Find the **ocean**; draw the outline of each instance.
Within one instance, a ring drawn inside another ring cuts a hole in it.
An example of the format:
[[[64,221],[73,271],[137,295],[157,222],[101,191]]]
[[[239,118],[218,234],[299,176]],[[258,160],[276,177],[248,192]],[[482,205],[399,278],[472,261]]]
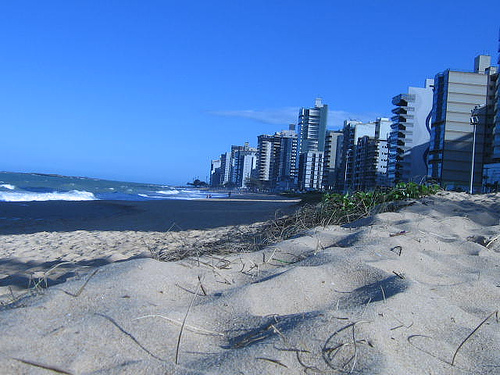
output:
[[[215,198],[227,196],[226,194],[185,187],[176,187],[165,185],[148,184],[114,181],[83,177],[76,177],[34,173],[24,173],[0,172],[0,201],[8,202],[53,201],[57,200],[66,201],[113,200],[138,201],[171,199],[180,200],[188,200],[204,198],[209,194]]]

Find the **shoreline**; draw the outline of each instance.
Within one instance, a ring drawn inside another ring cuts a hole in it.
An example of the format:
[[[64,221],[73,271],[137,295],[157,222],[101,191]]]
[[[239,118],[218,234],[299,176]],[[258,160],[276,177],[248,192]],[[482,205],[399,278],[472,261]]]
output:
[[[70,232],[79,230],[96,231],[153,231],[158,232],[211,229],[233,225],[249,225],[253,223],[265,221],[294,212],[300,200],[280,199],[275,196],[242,195],[229,198],[219,198],[188,200],[120,201],[53,201],[31,202],[0,202],[0,235],[23,234],[42,232]]]
[[[297,209],[297,201],[288,199],[273,199],[268,195],[266,200],[256,196],[239,196],[233,199],[174,200],[148,201],[86,201],[0,202],[0,300],[8,299],[11,288],[17,293],[25,291],[38,281],[43,280],[44,285],[51,286],[62,283],[86,270],[116,262],[139,258],[159,257],[174,260],[195,252],[204,253],[226,249],[233,249],[248,245],[248,238],[257,235],[264,223],[277,217],[292,213]]]

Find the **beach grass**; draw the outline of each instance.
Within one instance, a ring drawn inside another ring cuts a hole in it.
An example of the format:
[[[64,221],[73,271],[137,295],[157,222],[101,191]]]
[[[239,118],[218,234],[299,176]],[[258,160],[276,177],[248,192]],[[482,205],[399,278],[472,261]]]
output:
[[[289,215],[264,222],[256,223],[252,225],[230,226],[220,230],[218,236],[199,236],[194,243],[180,232],[167,232],[178,245],[167,248],[145,243],[153,258],[162,261],[175,261],[191,257],[198,257],[210,254],[225,254],[257,251],[280,242],[303,234],[309,230],[318,226],[341,225],[349,223],[376,213],[388,211],[393,211],[410,204],[412,199],[416,199],[437,193],[440,189],[437,185],[421,185],[414,183],[400,183],[391,189],[343,194],[331,193],[306,193],[303,200],[295,212]]]
[[[275,220],[268,224],[266,231],[270,242],[278,242],[300,234],[307,230],[318,226],[339,225],[347,224],[375,213],[395,210],[405,204],[394,204],[398,202],[411,199],[417,199],[434,194],[441,190],[439,186],[410,183],[399,183],[392,189],[363,192],[359,191],[345,194],[331,193],[325,193],[321,195],[321,200],[317,203],[311,204],[312,197],[308,195],[302,206],[292,215]],[[319,198],[314,194],[315,199]]]

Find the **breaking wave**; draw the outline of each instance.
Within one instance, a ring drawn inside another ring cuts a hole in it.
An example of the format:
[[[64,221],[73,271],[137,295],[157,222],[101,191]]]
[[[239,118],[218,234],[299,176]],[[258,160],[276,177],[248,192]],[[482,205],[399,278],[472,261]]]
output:
[[[42,201],[88,201],[97,199],[92,192],[73,190],[66,192],[0,192],[0,201],[9,202],[19,202]]]

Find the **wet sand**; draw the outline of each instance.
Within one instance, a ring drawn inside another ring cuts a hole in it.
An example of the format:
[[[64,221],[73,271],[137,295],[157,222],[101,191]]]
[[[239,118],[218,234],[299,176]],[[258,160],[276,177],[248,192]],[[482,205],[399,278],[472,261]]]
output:
[[[26,234],[40,232],[70,232],[79,230],[92,231],[154,231],[161,232],[198,229],[211,229],[231,225],[245,225],[268,220],[280,215],[290,213],[296,208],[297,200],[284,199],[275,196],[261,195],[234,195],[229,199],[183,200],[133,201],[83,201],[77,202],[59,201],[37,202],[0,202],[0,235],[11,234]]]

